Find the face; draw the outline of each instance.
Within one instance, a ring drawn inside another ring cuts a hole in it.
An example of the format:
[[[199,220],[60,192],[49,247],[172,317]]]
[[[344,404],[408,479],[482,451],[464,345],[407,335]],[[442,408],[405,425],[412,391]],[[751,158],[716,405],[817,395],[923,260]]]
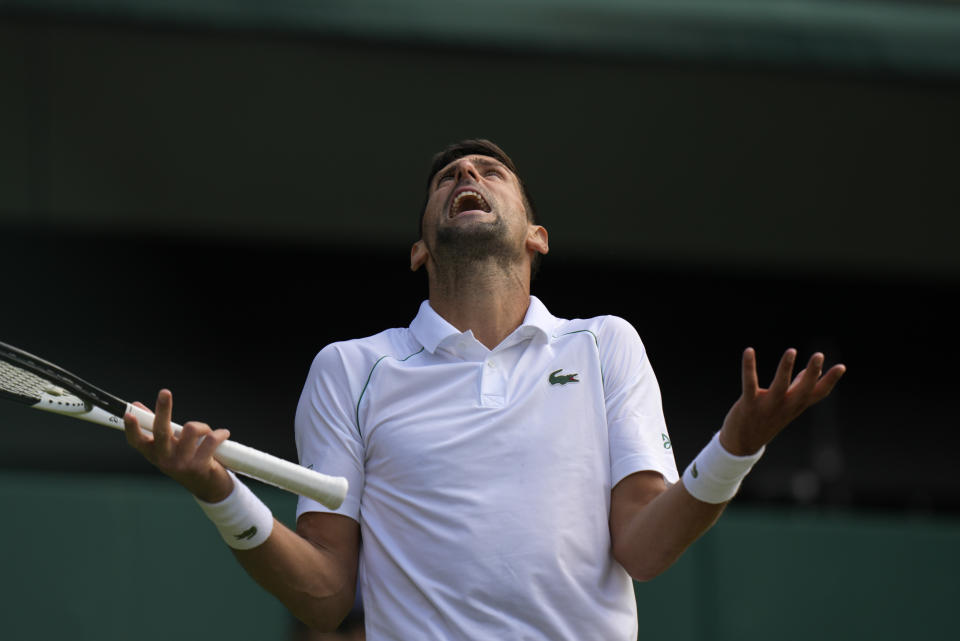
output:
[[[522,188],[516,175],[496,159],[480,155],[471,155],[455,160],[437,172],[430,184],[427,203],[423,217],[423,238],[414,245],[411,255],[411,268],[416,269],[424,263],[441,263],[448,260],[471,260],[489,256],[501,258],[521,257],[530,251],[546,253],[546,232],[542,227],[530,224],[527,217]]]

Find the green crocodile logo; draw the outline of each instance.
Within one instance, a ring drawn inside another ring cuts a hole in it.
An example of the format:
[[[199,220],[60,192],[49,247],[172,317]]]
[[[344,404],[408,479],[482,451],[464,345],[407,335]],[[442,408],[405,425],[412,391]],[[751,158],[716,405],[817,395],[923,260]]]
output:
[[[551,372],[548,379],[551,385],[555,385],[557,384],[564,385],[570,382],[581,382],[576,377],[579,373],[575,373],[566,375],[558,375],[562,370],[562,368]]]
[[[234,535],[236,539],[240,540],[245,539],[252,539],[257,533],[257,526],[252,526],[240,534]]]
[[[694,479],[698,477],[698,473],[696,465],[696,463],[694,463],[692,467],[691,473]]]

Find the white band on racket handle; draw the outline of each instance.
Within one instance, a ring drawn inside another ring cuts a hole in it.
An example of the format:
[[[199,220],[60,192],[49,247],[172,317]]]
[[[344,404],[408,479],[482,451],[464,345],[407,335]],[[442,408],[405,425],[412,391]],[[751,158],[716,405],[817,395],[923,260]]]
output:
[[[738,491],[743,480],[765,451],[765,446],[755,453],[747,456],[736,456],[729,453],[721,444],[718,431],[711,440],[685,470],[682,478],[684,487],[695,498],[706,503],[717,504],[729,501]]]
[[[234,484],[231,494],[221,502],[209,503],[194,497],[200,507],[217,528],[224,541],[232,548],[241,550],[254,548],[265,542],[272,532],[274,519],[271,511],[255,494],[232,473],[228,471]]]

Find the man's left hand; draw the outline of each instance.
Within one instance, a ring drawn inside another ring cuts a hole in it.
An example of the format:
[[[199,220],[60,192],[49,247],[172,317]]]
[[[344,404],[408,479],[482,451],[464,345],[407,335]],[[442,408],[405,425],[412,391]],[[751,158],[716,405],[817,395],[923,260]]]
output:
[[[797,354],[795,349],[788,349],[782,357],[771,385],[768,389],[759,388],[755,352],[751,347],[744,351],[742,363],[742,394],[727,414],[720,432],[720,442],[727,451],[736,456],[746,456],[754,453],[769,442],[787,425],[811,406],[826,398],[847,369],[843,364],[836,364],[823,374],[824,355],[818,352],[812,355],[805,368],[791,382],[791,377]]]

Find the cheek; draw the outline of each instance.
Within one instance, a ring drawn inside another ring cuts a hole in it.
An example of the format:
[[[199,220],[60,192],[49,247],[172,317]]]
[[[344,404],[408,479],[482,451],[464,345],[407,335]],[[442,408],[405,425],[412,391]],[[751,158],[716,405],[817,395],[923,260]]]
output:
[[[522,198],[518,196],[512,195],[507,199],[505,201],[512,215],[511,218],[520,223],[526,224],[528,221],[526,213],[526,208]]]
[[[428,200],[422,215],[422,222],[424,226],[435,225],[437,220],[441,214],[443,205],[443,198],[434,194]]]

